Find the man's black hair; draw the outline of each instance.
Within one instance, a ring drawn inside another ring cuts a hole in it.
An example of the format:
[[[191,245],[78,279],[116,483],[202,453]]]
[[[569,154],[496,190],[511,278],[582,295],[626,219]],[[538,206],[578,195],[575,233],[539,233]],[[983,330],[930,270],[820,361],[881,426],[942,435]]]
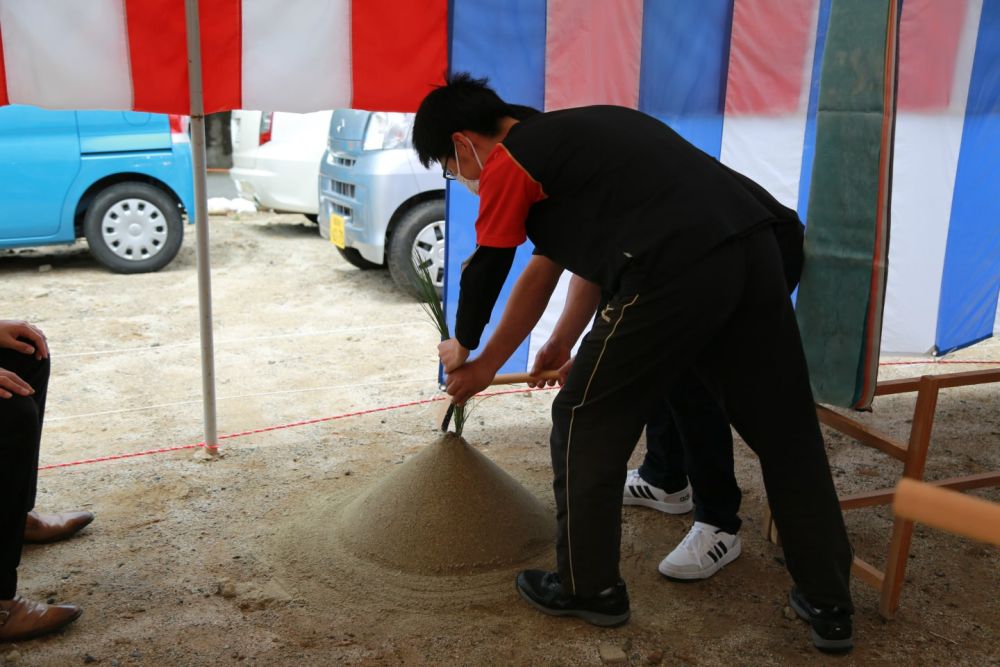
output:
[[[467,72],[459,72],[449,77],[444,85],[437,88],[427,95],[421,103],[416,114],[413,127],[412,141],[419,160],[426,167],[438,160],[453,153],[452,133],[459,131],[472,131],[489,136],[495,136],[500,130],[500,120],[506,116],[519,118],[527,107],[513,108],[502,100],[488,84],[488,78],[475,79]]]
[[[510,104],[508,107],[508,115],[519,121],[524,120],[541,112],[536,108],[525,105]]]

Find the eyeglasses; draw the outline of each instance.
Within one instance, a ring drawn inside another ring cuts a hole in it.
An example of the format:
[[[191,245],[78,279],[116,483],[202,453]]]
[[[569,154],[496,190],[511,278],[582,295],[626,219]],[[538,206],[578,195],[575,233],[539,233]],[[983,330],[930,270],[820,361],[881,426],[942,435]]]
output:
[[[438,160],[442,168],[442,174],[444,179],[449,180],[456,180],[457,176],[446,167],[447,158],[443,160]]]

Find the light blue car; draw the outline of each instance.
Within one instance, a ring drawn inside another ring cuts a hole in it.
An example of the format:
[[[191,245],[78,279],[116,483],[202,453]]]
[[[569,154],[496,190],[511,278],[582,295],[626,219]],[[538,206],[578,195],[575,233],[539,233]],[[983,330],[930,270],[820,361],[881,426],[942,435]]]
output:
[[[85,236],[92,256],[109,269],[123,274],[156,271],[167,265],[176,255],[183,239],[183,214],[193,210],[193,181],[190,146],[184,117],[135,112],[45,110],[24,106],[0,106],[0,248],[69,244]]]

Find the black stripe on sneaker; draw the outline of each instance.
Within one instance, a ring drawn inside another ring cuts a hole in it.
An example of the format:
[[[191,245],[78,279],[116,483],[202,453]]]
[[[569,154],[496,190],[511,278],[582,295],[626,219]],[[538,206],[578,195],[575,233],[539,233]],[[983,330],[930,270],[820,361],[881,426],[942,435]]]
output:
[[[647,498],[651,500],[655,500],[655,496],[653,495],[651,490],[649,486],[643,486],[639,488]]]
[[[721,548],[722,552],[720,556],[724,555],[729,551],[723,542],[720,542],[717,544],[718,548]]]
[[[716,555],[714,551],[711,550],[707,552],[707,555],[712,558],[713,562],[716,563],[719,561],[719,557]]]
[[[643,497],[641,493],[637,491],[636,487],[630,484],[629,488],[631,493],[634,498],[638,498]]]

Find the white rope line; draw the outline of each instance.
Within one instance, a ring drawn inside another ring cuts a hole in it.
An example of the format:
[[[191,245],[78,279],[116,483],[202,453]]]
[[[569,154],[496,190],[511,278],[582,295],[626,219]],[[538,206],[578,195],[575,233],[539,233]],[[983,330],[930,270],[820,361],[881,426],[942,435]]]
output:
[[[428,383],[427,377],[421,379],[401,380],[372,381],[361,383],[333,385],[300,389],[296,389],[217,397],[218,401],[301,393],[347,388],[365,387],[376,385],[388,385],[419,384]],[[120,409],[51,417],[46,416],[46,422],[62,421],[150,410],[203,403],[198,399]]]
[[[400,323],[309,332],[289,333],[241,338],[235,338],[215,341],[215,346],[228,344],[288,338],[303,337],[338,334],[346,334],[393,328],[411,327],[420,324],[417,322],[402,322]],[[130,348],[115,348],[80,352],[62,353],[55,355],[58,359],[76,357],[139,352],[151,352],[177,348],[199,346],[200,342],[196,340],[187,342],[153,346],[146,346]]]

